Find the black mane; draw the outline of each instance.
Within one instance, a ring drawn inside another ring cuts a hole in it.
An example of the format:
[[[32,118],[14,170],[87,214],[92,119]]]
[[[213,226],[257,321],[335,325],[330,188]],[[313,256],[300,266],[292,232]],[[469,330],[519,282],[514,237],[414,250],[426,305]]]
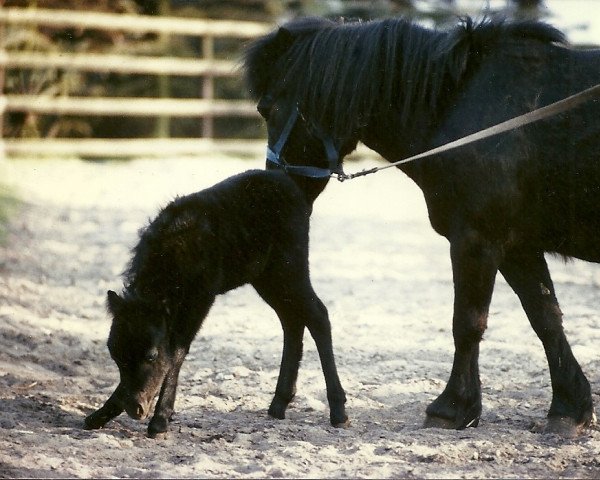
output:
[[[531,40],[548,43],[565,43],[563,34],[546,24],[535,22],[484,21],[477,23],[468,18],[463,20],[459,26],[447,32],[430,30],[400,18],[368,22],[338,23],[318,18],[305,18],[288,23],[276,31],[256,41],[247,49],[244,61],[246,80],[251,94],[257,99],[267,92],[275,95],[285,90],[295,97],[303,113],[339,137],[364,125],[369,118],[392,108],[399,112],[403,123],[418,109],[434,109],[443,91],[456,85],[464,75],[472,58],[500,45],[502,39],[522,41]]]

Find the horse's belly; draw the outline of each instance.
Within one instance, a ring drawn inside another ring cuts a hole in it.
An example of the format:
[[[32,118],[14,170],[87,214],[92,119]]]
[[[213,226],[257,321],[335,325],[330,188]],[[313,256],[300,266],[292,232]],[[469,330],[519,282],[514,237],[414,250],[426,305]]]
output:
[[[589,225],[572,225],[566,233],[553,239],[552,245],[547,249],[564,256],[571,257],[593,262],[600,263],[600,225],[595,224]]]

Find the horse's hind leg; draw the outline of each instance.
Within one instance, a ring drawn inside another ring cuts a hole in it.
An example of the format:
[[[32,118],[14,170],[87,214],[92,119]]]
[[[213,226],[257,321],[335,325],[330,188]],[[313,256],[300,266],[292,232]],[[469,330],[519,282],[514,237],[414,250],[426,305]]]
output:
[[[284,343],[281,367],[275,394],[268,413],[275,418],[284,418],[285,410],[295,393],[297,376],[302,353],[302,339],[305,326],[308,326],[317,346],[325,378],[330,409],[330,420],[333,426],[344,426],[348,420],[345,410],[346,397],[337,373],[333,351],[330,325],[326,308],[313,290],[306,274],[307,281],[295,282],[292,276],[285,276],[286,280],[271,278],[253,283],[260,296],[278,313],[284,332]]]
[[[548,413],[548,423],[547,430],[569,436],[576,435],[579,428],[587,426],[593,421],[594,415],[590,386],[572,352],[563,330],[561,312],[555,294],[554,287],[542,252],[518,252],[507,255],[500,267],[500,271],[518,296],[533,328],[543,344],[549,365],[553,395],[550,409]]]

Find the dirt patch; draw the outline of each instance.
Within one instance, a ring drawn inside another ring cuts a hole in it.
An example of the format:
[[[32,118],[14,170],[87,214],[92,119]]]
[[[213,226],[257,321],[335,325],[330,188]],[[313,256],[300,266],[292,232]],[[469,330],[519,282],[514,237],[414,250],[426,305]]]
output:
[[[243,162],[225,158],[106,163],[18,161],[3,165],[4,174],[26,202],[10,226],[6,244],[0,251],[0,477],[420,477],[552,477],[600,477],[600,432],[596,427],[574,441],[534,432],[543,421],[550,401],[550,382],[542,346],[531,330],[516,298],[499,277],[481,357],[484,411],[479,428],[457,431],[421,428],[426,405],[440,393],[450,372],[453,348],[451,334],[452,285],[447,243],[431,230],[419,191],[400,172],[388,172],[342,184],[333,183],[316,203],[311,232],[311,262],[314,285],[330,312],[339,371],[347,394],[351,428],[341,430],[330,427],[323,379],[313,341],[307,335],[296,397],[284,421],[274,421],[266,415],[278,372],[282,335],[276,316],[250,288],[242,288],[219,298],[184,364],[176,407],[177,413],[165,440],[146,439],[146,424],[121,416],[99,431],[83,431],[83,418],[103,403],[113,390],[119,375],[104,346],[110,324],[103,305],[107,288],[119,289],[120,277],[140,227],[175,195],[196,191],[240,170],[262,167],[262,161]],[[581,262],[563,263],[549,259],[573,351],[592,384],[596,404],[600,403],[600,323],[598,315],[600,268]]]

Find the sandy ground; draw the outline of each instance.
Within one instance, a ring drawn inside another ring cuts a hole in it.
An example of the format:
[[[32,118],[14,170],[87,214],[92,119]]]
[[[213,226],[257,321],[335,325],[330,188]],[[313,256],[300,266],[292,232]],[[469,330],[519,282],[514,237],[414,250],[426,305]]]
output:
[[[573,441],[537,432],[550,402],[549,376],[541,345],[531,330],[515,296],[499,277],[481,357],[484,411],[479,428],[457,431],[421,428],[426,405],[440,393],[450,372],[452,356],[451,322],[452,286],[447,243],[430,229],[419,191],[400,173],[391,171],[341,184],[334,181],[316,203],[311,232],[311,261],[314,286],[329,309],[339,370],[347,394],[351,428],[330,428],[323,379],[312,339],[307,335],[296,398],[283,421],[274,421],[265,414],[276,382],[282,339],[277,318],[250,288],[242,288],[219,298],[184,364],[176,406],[177,414],[167,438],[153,441],[145,436],[147,424],[121,416],[99,431],[83,431],[82,419],[105,401],[119,379],[105,345],[110,323],[104,307],[105,291],[120,288],[120,277],[139,228],[175,195],[195,191],[243,169],[261,167],[262,161],[242,161],[219,157],[210,159],[90,163],[75,161],[32,161],[4,162],[0,173],[27,201],[10,227],[7,245],[0,248],[0,477],[425,477],[600,478],[600,430],[597,426]],[[593,387],[596,406],[600,403],[600,318],[597,311],[600,298],[600,267],[580,262],[550,260],[571,344]],[[347,168],[356,169],[373,164],[372,160]]]

